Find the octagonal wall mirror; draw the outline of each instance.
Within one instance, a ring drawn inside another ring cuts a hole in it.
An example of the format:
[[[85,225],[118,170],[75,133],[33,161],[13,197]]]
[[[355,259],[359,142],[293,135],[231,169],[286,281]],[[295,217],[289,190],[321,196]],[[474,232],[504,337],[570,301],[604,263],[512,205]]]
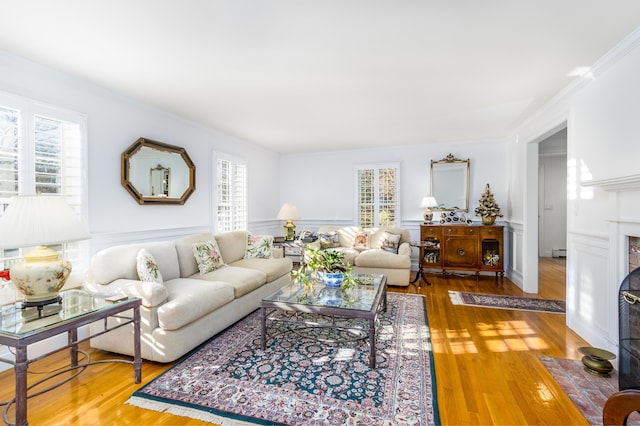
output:
[[[195,190],[195,166],[184,148],[144,138],[140,138],[122,153],[121,160],[121,182],[124,187],[139,204],[184,204]]]
[[[461,160],[450,154],[442,160],[431,160],[431,170],[430,191],[431,195],[435,197],[438,207],[432,210],[439,210],[468,212],[469,206],[470,159]]]

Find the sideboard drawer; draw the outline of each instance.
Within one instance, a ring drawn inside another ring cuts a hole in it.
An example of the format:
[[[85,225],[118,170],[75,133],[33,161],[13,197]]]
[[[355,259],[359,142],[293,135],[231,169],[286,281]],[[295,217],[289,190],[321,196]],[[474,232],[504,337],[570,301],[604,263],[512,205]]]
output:
[[[503,228],[500,226],[484,226],[480,228],[480,233],[481,239],[494,239],[503,237]]]
[[[477,235],[478,231],[476,227],[472,227],[465,225],[461,225],[457,226],[447,226],[443,227],[443,236],[457,235],[462,236],[473,235]]]

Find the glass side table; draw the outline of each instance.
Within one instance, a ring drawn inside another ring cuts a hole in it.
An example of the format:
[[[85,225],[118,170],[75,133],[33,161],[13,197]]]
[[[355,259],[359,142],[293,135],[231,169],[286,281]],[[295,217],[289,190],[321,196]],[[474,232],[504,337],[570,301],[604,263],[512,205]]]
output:
[[[0,306],[0,344],[15,348],[15,360],[2,358],[0,360],[14,366],[15,380],[15,398],[5,406],[3,417],[4,423],[11,424],[7,416],[10,406],[15,402],[15,425],[27,425],[27,372],[29,363],[43,358],[68,347],[70,354],[70,366],[67,371],[85,367],[92,362],[78,363],[78,344],[92,338],[129,324],[133,324],[134,354],[133,361],[114,359],[108,361],[131,363],[134,368],[134,382],[140,384],[141,378],[140,313],[141,299],[131,297],[112,302],[106,300],[104,296],[93,295],[83,290],[75,289],[60,292],[61,302],[41,307],[25,307],[21,301]],[[32,344],[62,333],[68,333],[68,345],[29,360],[27,356],[27,347]],[[104,328],[99,332],[78,341],[78,328],[99,320],[104,320]],[[107,323],[107,317],[116,316],[126,320],[110,329]],[[128,310],[133,312],[133,316],[122,316]],[[69,380],[68,379],[49,388],[48,391]],[[59,372],[40,381],[39,383],[60,373]]]

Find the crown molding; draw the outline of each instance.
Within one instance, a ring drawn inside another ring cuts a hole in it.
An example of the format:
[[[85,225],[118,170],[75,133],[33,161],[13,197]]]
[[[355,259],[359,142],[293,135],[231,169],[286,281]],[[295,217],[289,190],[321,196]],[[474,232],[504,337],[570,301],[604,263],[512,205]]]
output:
[[[581,183],[581,187],[593,187],[600,188],[607,191],[627,191],[640,190],[640,174],[632,175],[620,177],[590,181]]]

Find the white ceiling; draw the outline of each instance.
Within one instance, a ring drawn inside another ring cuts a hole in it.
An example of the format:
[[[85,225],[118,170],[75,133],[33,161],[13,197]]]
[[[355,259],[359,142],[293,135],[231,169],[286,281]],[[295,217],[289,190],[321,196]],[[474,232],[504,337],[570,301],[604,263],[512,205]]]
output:
[[[634,0],[137,0],[0,0],[0,48],[71,74],[225,132],[284,153],[437,142],[504,138],[524,119],[577,77],[568,75],[578,67],[589,67],[640,25],[640,1]]]

